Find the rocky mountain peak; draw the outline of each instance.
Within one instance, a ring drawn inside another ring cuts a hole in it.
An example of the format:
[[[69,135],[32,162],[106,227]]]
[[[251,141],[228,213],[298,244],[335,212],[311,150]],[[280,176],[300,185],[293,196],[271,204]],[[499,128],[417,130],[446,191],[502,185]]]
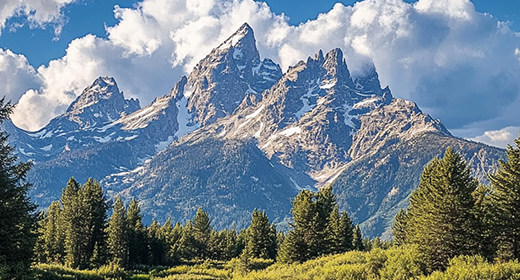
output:
[[[184,95],[187,99],[187,111],[193,115],[193,121],[204,125],[213,123],[218,119],[232,114],[247,94],[254,94],[261,98],[261,93],[271,87],[282,75],[281,68],[270,59],[261,60],[257,49],[253,31],[247,23],[242,26],[232,35],[197,64],[188,78]]]
[[[120,91],[114,78],[110,77],[99,77],[88,87],[84,90],[80,96],[70,105],[65,114],[68,119],[77,123],[84,127],[89,127],[98,124],[104,123],[118,119],[122,116],[129,114],[139,109],[140,105],[138,99],[133,99],[125,100],[123,93]]]
[[[356,89],[361,90],[376,92],[380,90],[382,88],[381,87],[378,74],[374,64],[370,64],[372,65],[369,65],[360,74],[353,78]]]

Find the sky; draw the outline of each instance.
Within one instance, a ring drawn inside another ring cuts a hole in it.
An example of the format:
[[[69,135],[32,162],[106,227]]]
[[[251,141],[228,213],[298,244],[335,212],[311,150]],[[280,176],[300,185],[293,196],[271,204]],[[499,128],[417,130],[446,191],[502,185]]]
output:
[[[456,136],[504,147],[519,135],[520,127],[520,17],[520,0],[367,0],[361,1],[269,0],[265,2],[249,0],[3,0],[0,4],[0,93],[18,104],[12,117],[17,126],[32,131],[40,129],[52,118],[63,113],[71,102],[98,76],[113,76],[127,97],[139,98],[142,106],[149,104],[155,97],[166,94],[182,75],[186,75],[198,61],[246,21],[253,27],[261,56],[271,58],[285,69],[320,50],[326,51],[338,47],[343,50],[352,75],[361,75],[368,64],[375,64],[383,85],[389,85],[393,95],[416,102],[423,111],[440,120]]]

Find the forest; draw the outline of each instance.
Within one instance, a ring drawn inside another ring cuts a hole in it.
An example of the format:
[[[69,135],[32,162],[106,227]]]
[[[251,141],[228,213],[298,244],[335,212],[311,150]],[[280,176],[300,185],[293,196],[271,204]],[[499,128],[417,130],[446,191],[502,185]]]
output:
[[[424,168],[419,185],[410,198],[410,206],[396,215],[393,230],[394,240],[387,241],[363,239],[360,227],[353,223],[347,212],[339,211],[332,187],[326,187],[317,192],[303,190],[292,200],[290,231],[279,232],[263,210],[253,209],[250,226],[240,230],[233,228],[218,231],[212,228],[210,216],[200,207],[192,219],[183,224],[168,219],[162,225],[155,220],[149,225],[143,224],[139,201],[133,200],[126,205],[119,196],[113,201],[107,200],[100,185],[93,178],[82,184],[72,178],[67,182],[60,199],[52,203],[46,211],[38,213],[27,194],[31,184],[24,179],[32,164],[19,162],[8,142],[8,134],[0,132],[0,279],[520,279],[520,173],[520,137],[507,150],[507,160],[500,162],[500,168],[493,174],[489,174],[490,186],[482,185],[472,177],[469,166],[455,150],[448,148],[442,158],[435,158]],[[7,120],[13,106],[2,99],[0,103],[0,121]]]

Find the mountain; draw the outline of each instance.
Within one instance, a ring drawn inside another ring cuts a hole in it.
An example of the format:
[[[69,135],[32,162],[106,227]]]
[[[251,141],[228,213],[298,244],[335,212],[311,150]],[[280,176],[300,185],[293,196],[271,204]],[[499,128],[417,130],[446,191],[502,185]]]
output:
[[[265,209],[272,220],[284,225],[290,216],[291,200],[301,189],[315,190],[325,185],[333,184],[340,208],[348,210],[354,221],[362,224],[365,235],[389,237],[389,228],[398,209],[406,207],[409,195],[417,185],[423,168],[433,158],[442,155],[447,146],[452,146],[470,162],[476,177],[485,182],[487,172],[496,169],[498,158],[504,157],[504,150],[454,137],[441,122],[422,112],[414,102],[394,97],[388,87],[382,88],[375,67],[370,67],[362,74],[352,77],[341,49],[333,49],[325,54],[321,51],[289,68],[285,73],[269,58],[261,60],[251,26],[244,24],[231,36],[202,59],[188,76],[180,78],[169,93],[157,98],[148,106],[141,109],[137,100],[126,100],[113,78],[99,78],[78,97],[64,114],[55,118],[39,132],[26,132],[7,122],[4,127],[11,135],[11,140],[23,160],[32,160],[36,164],[27,178],[36,185],[32,192],[38,203],[44,207],[57,198],[69,177],[74,176],[81,183],[91,176],[100,180],[109,197],[138,198],[148,221],[154,218],[163,222],[169,215],[179,222],[191,218],[200,205],[208,211],[216,228],[230,227],[234,221],[238,228],[247,226],[253,208]]]

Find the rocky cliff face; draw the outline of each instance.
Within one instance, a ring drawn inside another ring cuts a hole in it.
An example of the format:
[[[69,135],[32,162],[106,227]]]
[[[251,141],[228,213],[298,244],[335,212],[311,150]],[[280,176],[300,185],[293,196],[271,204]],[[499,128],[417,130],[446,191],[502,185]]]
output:
[[[389,87],[382,88],[375,67],[369,67],[365,74],[352,78],[341,49],[334,49],[325,54],[321,52],[298,63],[282,74],[280,67],[268,59],[260,60],[252,29],[246,24],[199,62],[187,77],[182,77],[166,95],[157,98],[148,106],[140,108],[137,100],[125,100],[113,78],[99,78],[78,97],[65,114],[54,119],[43,129],[34,133],[21,130],[10,123],[4,125],[23,160],[32,160],[36,163],[28,178],[36,185],[32,193],[43,208],[58,197],[68,178],[75,176],[80,182],[92,177],[99,179],[110,197],[120,195],[128,199],[135,197],[141,201],[148,221],[153,217],[163,221],[168,215],[179,221],[192,217],[199,205],[208,211],[218,228],[229,227],[234,220],[239,227],[246,226],[255,207],[267,210],[270,218],[284,224],[289,217],[290,201],[301,189],[314,189],[333,183],[340,207],[349,211],[355,222],[362,223],[366,235],[389,237],[389,228],[398,209],[406,206],[409,195],[417,185],[423,168],[434,157],[442,155],[447,146],[451,146],[464,155],[474,169],[475,176],[484,181],[487,172],[496,168],[497,159],[504,156],[503,150],[453,137],[440,122],[423,113],[414,102],[392,97]]]

